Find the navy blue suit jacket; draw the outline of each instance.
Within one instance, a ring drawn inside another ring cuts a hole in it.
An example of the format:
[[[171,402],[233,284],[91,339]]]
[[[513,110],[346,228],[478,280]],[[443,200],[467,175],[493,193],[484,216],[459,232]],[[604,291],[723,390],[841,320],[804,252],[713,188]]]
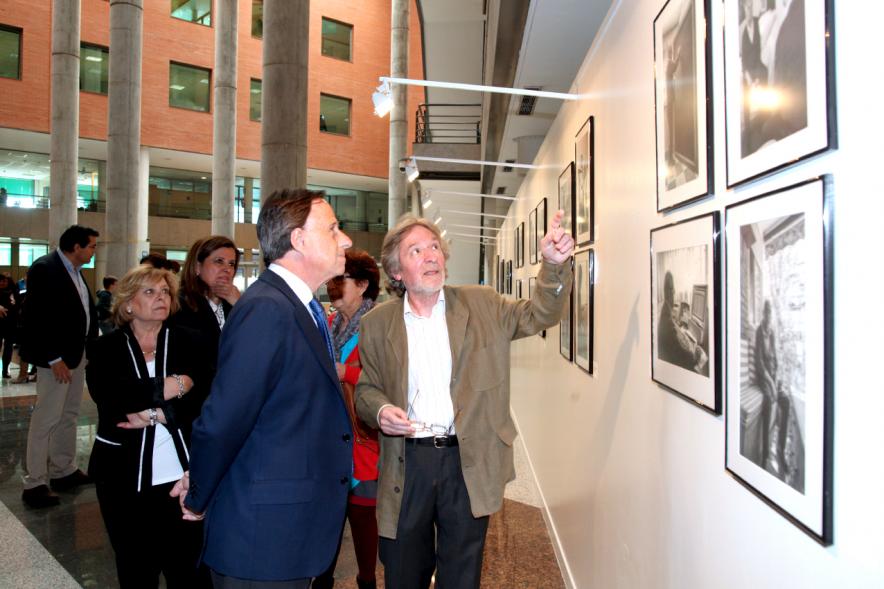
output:
[[[319,575],[331,564],[343,524],[352,465],[351,428],[335,368],[311,315],[282,278],[268,270],[238,300],[222,331],[217,374],[207,401],[193,427],[190,472],[191,484],[185,504],[196,512],[206,512],[204,562],[220,574],[245,579],[269,581],[295,579]]]

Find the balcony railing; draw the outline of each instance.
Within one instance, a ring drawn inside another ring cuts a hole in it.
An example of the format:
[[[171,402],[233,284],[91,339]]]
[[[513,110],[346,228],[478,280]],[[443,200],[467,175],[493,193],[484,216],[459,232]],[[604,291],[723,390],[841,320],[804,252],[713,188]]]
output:
[[[440,103],[436,104],[420,104],[416,113],[415,143],[465,143],[476,144],[481,142],[481,104],[453,104]]]

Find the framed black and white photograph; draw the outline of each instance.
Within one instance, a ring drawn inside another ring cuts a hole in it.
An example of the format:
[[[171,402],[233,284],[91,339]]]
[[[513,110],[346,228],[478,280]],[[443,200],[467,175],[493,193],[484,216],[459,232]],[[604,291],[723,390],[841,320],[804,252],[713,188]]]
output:
[[[521,279],[517,279],[516,282],[515,298],[518,299],[522,299],[523,297],[523,280]]]
[[[574,226],[574,237],[577,245],[582,245],[593,241],[594,215],[594,117],[590,116],[575,136],[575,154],[574,167],[575,171]]]
[[[528,299],[532,298],[534,291],[536,287],[536,277],[530,277],[528,280]],[[546,330],[542,330],[538,335],[542,338],[546,339]]]
[[[654,229],[650,233],[651,273],[651,289],[652,379],[667,389],[717,415],[721,413],[721,353],[719,319],[720,311],[720,264],[719,255],[720,217],[718,211]]]
[[[516,262],[516,268],[520,268],[524,266],[525,223],[521,222],[515,229],[514,234],[515,247],[514,245],[514,254]]]
[[[559,177],[558,188],[558,209],[565,211],[561,221],[561,227],[566,232],[570,232],[573,238],[575,225],[573,221],[574,180],[574,163],[571,161]]]
[[[569,361],[573,361],[573,315],[572,310],[574,299],[574,289],[572,288],[570,293],[568,302],[565,304],[560,321],[560,354]],[[571,263],[567,261],[563,263]],[[572,265],[572,273],[573,271],[573,263]]]
[[[654,22],[655,108],[657,183],[657,212],[666,211],[704,197],[713,190],[712,157],[712,112],[711,37],[710,0],[667,0]]]
[[[498,258],[498,272],[497,281],[498,291],[501,295],[505,293],[505,260]]]
[[[505,294],[509,295],[513,294],[513,260],[507,260],[506,265],[506,283]]]
[[[727,178],[728,187],[757,178],[834,147],[836,142],[833,17],[833,0],[724,0],[724,23]]]
[[[832,178],[827,175],[759,196],[725,208],[726,319],[727,349],[726,468],[744,485],[821,544],[828,545],[832,540],[833,309]]]
[[[535,208],[529,213],[528,226],[529,263],[533,265],[537,263],[538,242],[537,227],[537,209]]]
[[[575,254],[574,299],[575,332],[574,347],[574,358],[577,365],[589,374],[593,374],[593,317],[594,265],[594,251],[590,249]]]
[[[536,262],[542,261],[540,253],[540,242],[547,232],[547,200],[544,196],[535,208],[536,214],[536,242],[535,247],[538,253]]]

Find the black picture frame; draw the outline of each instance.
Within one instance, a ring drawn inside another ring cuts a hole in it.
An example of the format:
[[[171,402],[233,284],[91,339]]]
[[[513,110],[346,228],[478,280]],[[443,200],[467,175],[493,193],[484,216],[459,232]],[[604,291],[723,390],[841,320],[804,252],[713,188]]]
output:
[[[564,307],[559,326],[559,340],[560,354],[569,362],[573,361],[573,317],[574,289],[572,288],[569,294],[568,301]],[[570,264],[572,275],[574,271],[573,255],[569,262],[564,262]]]
[[[591,115],[575,135],[575,157],[573,167],[573,236],[578,247],[594,242],[594,139],[595,119]]]
[[[498,292],[501,294],[505,294],[505,284],[506,264],[504,259],[501,259],[498,255]]]
[[[507,260],[506,265],[506,295],[513,295],[513,260]]]
[[[651,340],[651,379],[671,392],[713,414],[720,415],[722,408],[720,301],[720,213],[716,211],[650,230]]]
[[[561,226],[564,231],[569,232],[574,236],[575,226],[573,221],[575,177],[574,167],[574,163],[570,162],[560,175],[558,183],[558,209],[565,211],[561,221]]]
[[[740,0],[724,0],[725,117],[727,164],[727,184],[729,188],[763,177],[837,147],[834,63],[834,0],[800,0],[783,7],[779,2],[757,15],[741,19]],[[748,26],[758,34],[745,35]]]
[[[515,285],[516,286],[515,293],[515,298],[518,299],[522,299],[523,297],[523,280],[521,279],[517,279]]]
[[[528,224],[528,238],[529,258],[529,262],[532,266],[537,263],[538,259],[537,215],[538,212],[536,208],[529,213]]]
[[[495,276],[494,283],[495,290],[499,293],[501,292],[501,283],[500,260],[500,256],[496,254],[493,270],[492,270]]]
[[[711,0],[667,0],[654,20],[655,111],[657,189],[657,212],[665,212],[701,199],[712,193],[714,185],[712,82],[712,45]]]
[[[536,231],[536,249],[538,253],[537,258],[538,263],[542,261],[540,242],[545,235],[548,229],[547,220],[547,198],[543,197],[535,208],[537,212],[536,219],[537,226]]]
[[[525,247],[524,249],[525,237],[525,223],[521,222],[514,230],[514,255],[516,263],[516,268],[520,268],[524,266],[524,255]]]
[[[832,544],[834,341],[834,262],[833,239],[834,223],[832,177],[825,175],[744,200],[725,208],[726,365],[726,468],[740,483],[822,545]]]
[[[594,308],[594,277],[595,257],[594,250],[588,249],[574,254],[574,295],[573,299],[575,323],[574,336],[574,359],[576,365],[589,374],[593,374]]]

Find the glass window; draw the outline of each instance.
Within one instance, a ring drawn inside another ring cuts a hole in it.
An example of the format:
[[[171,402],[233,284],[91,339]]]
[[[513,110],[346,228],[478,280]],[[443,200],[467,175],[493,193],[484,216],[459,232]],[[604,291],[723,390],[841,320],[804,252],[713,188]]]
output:
[[[0,25],[0,77],[16,79],[20,79],[21,75],[21,42],[22,30],[20,29]]]
[[[108,72],[109,56],[108,49],[100,46],[81,44],[80,63],[80,90],[104,94],[108,94]]]
[[[320,131],[337,134],[350,135],[350,113],[351,101],[350,99],[321,94],[320,103],[320,121],[319,123]]]
[[[0,266],[11,266],[12,254],[12,243],[0,243]]]
[[[322,34],[321,51],[322,55],[348,61],[351,61],[351,57],[352,25],[350,25],[329,19],[323,17],[322,22]]]
[[[171,0],[171,16],[180,19],[211,27],[211,16],[212,4],[211,0]]]
[[[186,250],[166,250],[166,259],[171,260],[178,261],[183,263],[186,259],[188,251]]]
[[[203,68],[170,62],[169,105],[171,106],[204,112],[210,112],[210,85],[211,71]]]
[[[251,36],[258,38],[263,38],[263,0],[252,0],[251,31]]]
[[[19,243],[19,261],[18,265],[22,267],[29,267],[38,258],[48,253],[48,245],[44,244],[39,244]]]
[[[249,116],[250,120],[261,122],[262,80],[250,79],[250,95],[249,106],[250,104]]]

